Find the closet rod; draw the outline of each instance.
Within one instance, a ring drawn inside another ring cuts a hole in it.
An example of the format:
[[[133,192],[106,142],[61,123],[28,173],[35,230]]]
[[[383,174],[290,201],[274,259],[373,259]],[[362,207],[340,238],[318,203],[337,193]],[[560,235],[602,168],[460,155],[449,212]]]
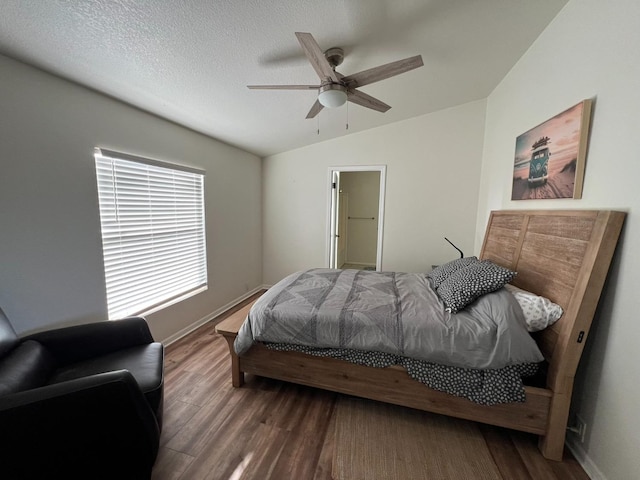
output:
[[[375,217],[356,217],[348,216],[348,219],[358,219],[371,220],[375,220]]]

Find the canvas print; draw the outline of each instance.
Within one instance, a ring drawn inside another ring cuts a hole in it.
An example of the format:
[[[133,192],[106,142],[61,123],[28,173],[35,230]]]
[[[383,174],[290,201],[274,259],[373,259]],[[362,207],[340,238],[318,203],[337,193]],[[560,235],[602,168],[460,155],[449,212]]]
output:
[[[572,198],[576,199],[581,198],[591,107],[591,100],[585,100],[517,137],[514,162],[512,200]]]

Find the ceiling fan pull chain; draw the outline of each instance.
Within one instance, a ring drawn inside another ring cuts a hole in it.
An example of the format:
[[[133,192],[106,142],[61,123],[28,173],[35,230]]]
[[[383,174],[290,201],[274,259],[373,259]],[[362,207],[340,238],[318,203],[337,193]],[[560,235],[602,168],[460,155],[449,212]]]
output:
[[[320,135],[320,115],[317,115],[317,135]]]
[[[350,129],[349,128],[349,104],[347,101],[346,106],[346,130]]]

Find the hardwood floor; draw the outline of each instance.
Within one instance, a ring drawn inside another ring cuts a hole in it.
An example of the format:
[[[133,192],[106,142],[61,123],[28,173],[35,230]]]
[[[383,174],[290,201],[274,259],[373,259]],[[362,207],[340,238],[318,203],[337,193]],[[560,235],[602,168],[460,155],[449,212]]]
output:
[[[339,394],[258,377],[247,376],[245,385],[238,389],[232,387],[227,343],[214,330],[216,321],[207,324],[166,348],[165,367],[165,417],[160,450],[152,475],[152,480],[215,480],[330,480],[334,445],[334,410]],[[547,461],[537,450],[537,436],[483,425],[480,428],[495,463],[505,480],[588,480],[588,476],[567,450],[563,462]],[[252,298],[227,313],[232,313],[254,299]]]

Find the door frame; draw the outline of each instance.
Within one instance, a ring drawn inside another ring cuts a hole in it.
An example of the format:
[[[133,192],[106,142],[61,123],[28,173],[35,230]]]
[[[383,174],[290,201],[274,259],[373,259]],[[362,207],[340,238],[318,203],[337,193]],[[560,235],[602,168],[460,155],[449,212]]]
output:
[[[386,185],[386,165],[361,165],[353,166],[333,166],[328,168],[327,211],[326,246],[326,256],[325,263],[330,269],[337,252],[335,250],[335,236],[337,217],[337,204],[333,189],[333,183],[335,175],[341,172],[357,172],[376,171],[380,173],[380,179],[377,240],[376,269],[379,272],[382,268],[383,236],[384,216],[384,205]]]
[[[347,257],[348,233],[348,192],[338,191],[337,196],[339,201],[337,209],[340,213],[337,218],[337,229],[336,234],[339,234],[339,238],[336,239],[336,253],[335,264],[338,268],[346,262],[341,263],[340,260],[346,261]],[[341,246],[343,246],[343,258],[341,258]]]

